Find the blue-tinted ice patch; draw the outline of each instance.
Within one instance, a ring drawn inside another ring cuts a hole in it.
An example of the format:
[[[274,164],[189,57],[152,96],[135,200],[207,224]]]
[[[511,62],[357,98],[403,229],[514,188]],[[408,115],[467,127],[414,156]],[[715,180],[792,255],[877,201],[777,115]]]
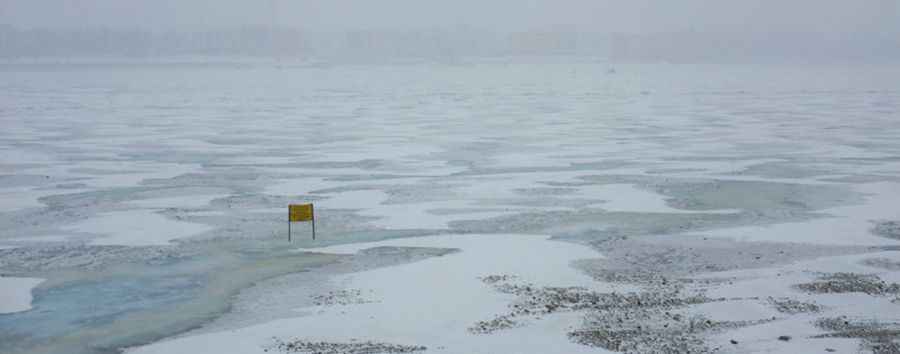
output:
[[[202,277],[197,275],[182,275],[178,276],[138,277],[118,276],[114,278],[71,283],[45,289],[39,288],[34,291],[33,309],[29,311],[0,316],[0,342],[11,342],[16,338],[27,338],[31,341],[40,341],[95,327],[107,325],[129,313],[163,307],[185,301],[197,295],[202,286]]]

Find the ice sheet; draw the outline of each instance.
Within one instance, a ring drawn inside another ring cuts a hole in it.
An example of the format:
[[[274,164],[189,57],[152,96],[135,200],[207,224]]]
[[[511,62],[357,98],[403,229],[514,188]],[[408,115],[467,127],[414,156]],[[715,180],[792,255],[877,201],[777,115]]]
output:
[[[873,183],[858,186],[857,189],[868,196],[864,204],[827,209],[822,212],[833,217],[801,222],[786,223],[767,226],[754,226],[716,230],[704,234],[705,236],[733,238],[738,240],[753,241],[794,242],[821,244],[848,245],[869,245],[900,244],[900,240],[893,240],[873,235],[870,231],[873,226],[873,221],[882,220],[900,220],[900,209],[896,208],[896,203],[900,198],[900,183]]]
[[[327,68],[240,66],[140,64],[110,67],[60,64],[52,70],[4,70],[4,103],[0,118],[0,182],[0,238],[34,250],[3,251],[11,259],[34,252],[47,255],[48,262],[29,264],[80,276],[89,273],[76,265],[106,245],[163,245],[220,227],[201,242],[166,249],[227,252],[236,235],[274,239],[283,228],[284,206],[300,196],[312,196],[319,212],[337,215],[321,225],[324,238],[352,229],[354,241],[400,236],[398,229],[438,229],[448,232],[513,227],[527,231],[587,229],[574,235],[593,242],[608,230],[642,238],[640,233],[683,232],[756,241],[781,241],[852,245],[897,245],[898,241],[870,234],[874,219],[897,220],[900,176],[897,71],[893,66],[843,68],[802,66],[628,65],[607,76],[607,63],[585,62],[517,63],[514,58],[468,65],[337,65]],[[577,316],[561,315],[495,335],[468,337],[463,327],[494,313],[452,313],[444,307],[497,310],[507,299],[474,280],[474,272],[517,271],[522,278],[548,284],[598,285],[562,264],[583,248],[522,237],[482,235],[478,238],[452,237],[427,241],[405,240],[382,245],[438,245],[464,248],[463,252],[423,262],[336,279],[350,286],[367,286],[381,293],[385,310],[369,305],[352,306],[343,318],[338,309],[314,309],[314,316],[204,338],[214,340],[183,339],[199,352],[214,351],[204,345],[255,351],[273,334],[347,340],[346,318],[356,335],[468,351],[489,347],[489,352],[576,352],[588,349],[570,344],[564,334],[579,323]],[[711,290],[714,295],[796,296],[790,285],[811,278],[805,271],[891,272],[858,265],[859,259],[830,258],[806,267],[736,273],[733,286]],[[801,349],[814,343],[798,337],[819,331],[804,316],[777,324],[755,326],[735,334],[738,351]],[[717,209],[731,195],[718,195],[714,188],[735,181],[754,181],[747,188],[787,192],[753,201],[752,210]],[[714,317],[750,319],[769,315],[766,305],[742,300],[733,309],[710,303],[694,310]],[[885,300],[825,295],[820,301],[843,311],[861,315],[886,312]],[[864,205],[832,207],[855,200],[827,201],[827,211],[815,205],[822,188],[854,186],[871,195]],[[42,245],[28,235],[65,236],[72,231],[91,244]],[[773,332],[795,328],[795,340],[776,348]],[[123,328],[122,338],[156,339],[136,328]],[[705,200],[689,200],[693,182],[709,194]],[[855,340],[827,339],[839,351],[856,346]],[[782,224],[814,213],[834,217]],[[86,324],[69,338],[82,338],[96,329]],[[670,182],[685,196],[661,195]],[[673,207],[698,202],[703,213]],[[728,331],[712,343],[730,347]],[[395,320],[406,334],[386,333]],[[528,216],[485,221],[519,212]],[[685,203],[668,206],[669,196]],[[190,223],[183,219],[209,221],[209,225]],[[110,270],[128,269],[117,262]],[[757,220],[774,225],[753,226]]]
[[[45,280],[34,278],[28,278],[8,277],[0,276],[0,303],[0,314],[14,313],[31,309],[32,293],[32,289]]]
[[[38,200],[41,197],[49,195],[58,194],[58,191],[35,190],[34,188],[0,188],[0,212],[7,212],[30,208],[35,208],[44,207],[45,205]]]
[[[211,201],[218,198],[228,196],[226,195],[185,195],[187,196],[167,197],[145,199],[130,201],[129,204],[144,208],[158,209],[163,208],[200,208],[208,206]]]
[[[522,280],[541,286],[564,286],[594,284],[594,288],[610,291],[615,289],[611,285],[596,283],[568,266],[575,259],[598,256],[585,246],[546,240],[546,236],[520,235],[446,235],[302,250],[331,253],[346,253],[377,246],[400,246],[458,248],[460,252],[415,263],[349,275],[334,280],[350,288],[362,289],[364,294],[372,294],[374,303],[337,307],[320,307],[295,310],[299,312],[310,312],[308,316],[282,320],[237,330],[180,338],[130,350],[129,353],[195,353],[213,351],[224,354],[253,352],[272,344],[272,337],[345,342],[368,339],[393,343],[420,345],[450,353],[499,352],[538,352],[601,353],[605,351],[572,343],[564,334],[565,330],[581,323],[578,316],[552,315],[523,327],[488,335],[470,334],[466,329],[478,321],[492,319],[494,315],[505,311],[510,298],[480,281],[479,277],[504,274],[521,276]]]
[[[121,245],[132,246],[167,245],[170,241],[212,230],[211,226],[171,220],[151,210],[130,210],[105,213],[93,218],[64,227],[68,230],[96,234],[100,236],[89,243],[97,245]]]

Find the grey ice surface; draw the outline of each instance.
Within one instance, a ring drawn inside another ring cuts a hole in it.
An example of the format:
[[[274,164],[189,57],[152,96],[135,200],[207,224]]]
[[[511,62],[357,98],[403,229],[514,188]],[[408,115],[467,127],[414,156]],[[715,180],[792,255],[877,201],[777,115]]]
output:
[[[352,257],[296,252],[300,248],[448,233],[546,233],[557,239],[588,244],[611,256],[607,261],[587,260],[579,266],[601,279],[625,279],[653,285],[662,281],[641,274],[657,273],[682,290],[688,287],[674,278],[703,271],[754,267],[800,259],[867,252],[860,248],[669,239],[664,236],[732,227],[808,221],[829,217],[827,209],[861,203],[866,199],[853,188],[867,182],[897,182],[900,175],[899,72],[896,67],[622,64],[614,75],[595,60],[509,61],[468,62],[464,64],[368,65],[281,68],[257,62],[235,66],[152,63],[132,66],[18,65],[3,68],[0,106],[0,246],[0,268],[3,275],[48,279],[35,289],[32,311],[0,315],[0,352],[106,353],[184,333],[237,327],[286,316],[284,309],[307,304],[342,287],[327,282],[331,275],[441,256],[448,250],[374,249]],[[154,245],[103,244],[114,234],[135,227],[129,224],[77,227],[124,215],[159,217],[174,226],[165,231],[146,226],[143,236],[167,239]],[[293,244],[286,244],[285,204],[300,201],[317,203],[317,240],[313,242],[299,225]],[[184,223],[206,226],[205,231],[170,240],[160,233],[179,229]],[[618,186],[651,199],[647,205],[622,205],[631,195],[607,192]],[[869,261],[885,270],[895,269],[896,259]],[[611,244],[635,250],[629,257],[604,248]],[[891,224],[872,224],[890,242]],[[291,298],[276,296],[294,292],[304,295]]]

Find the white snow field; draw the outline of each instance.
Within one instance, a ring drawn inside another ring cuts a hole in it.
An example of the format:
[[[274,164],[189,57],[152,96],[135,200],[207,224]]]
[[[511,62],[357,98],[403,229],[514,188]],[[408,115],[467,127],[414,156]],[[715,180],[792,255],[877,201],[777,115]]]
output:
[[[684,352],[701,353],[889,352],[900,347],[900,94],[900,66],[634,64],[615,67],[588,58],[506,59],[444,64],[302,66],[236,63],[0,64],[0,353],[182,353],[310,352],[317,342],[338,354],[359,353],[370,343],[387,352],[468,353]],[[310,239],[307,225],[293,224],[293,243],[287,243],[287,204],[315,203],[317,240]]]

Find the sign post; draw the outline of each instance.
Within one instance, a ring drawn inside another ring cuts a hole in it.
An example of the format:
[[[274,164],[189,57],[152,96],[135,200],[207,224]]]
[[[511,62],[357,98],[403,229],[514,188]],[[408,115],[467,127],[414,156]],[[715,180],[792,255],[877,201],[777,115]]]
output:
[[[290,204],[288,207],[288,239],[290,243],[292,239],[291,232],[291,223],[296,222],[311,221],[312,225],[312,239],[315,240],[315,220],[313,204]]]

